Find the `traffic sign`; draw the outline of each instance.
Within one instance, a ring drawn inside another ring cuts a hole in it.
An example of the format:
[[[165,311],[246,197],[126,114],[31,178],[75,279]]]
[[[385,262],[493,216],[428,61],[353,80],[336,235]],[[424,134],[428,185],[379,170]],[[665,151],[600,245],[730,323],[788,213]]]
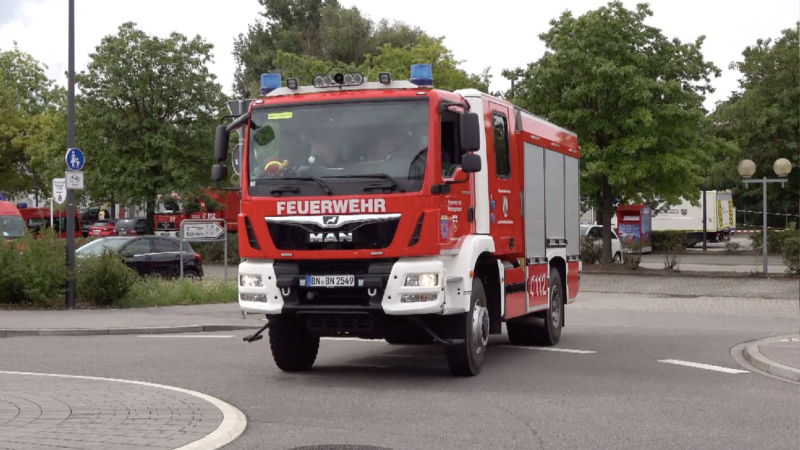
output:
[[[63,204],[66,199],[67,193],[66,182],[66,178],[53,178],[52,193],[52,199],[59,204]]]
[[[84,190],[84,173],[79,171],[67,171],[65,174],[66,185],[66,189],[71,190]]]
[[[68,169],[72,171],[79,171],[83,169],[85,161],[84,153],[80,149],[76,148],[71,148],[67,150],[65,158]]]
[[[196,240],[215,240],[219,238],[224,234],[225,230],[220,224],[220,222],[207,222],[205,223],[189,223],[183,224],[183,228],[182,239],[187,241]]]
[[[233,151],[231,155],[231,162],[232,168],[237,175],[240,175],[241,161],[241,151],[243,146],[241,144],[237,144]]]

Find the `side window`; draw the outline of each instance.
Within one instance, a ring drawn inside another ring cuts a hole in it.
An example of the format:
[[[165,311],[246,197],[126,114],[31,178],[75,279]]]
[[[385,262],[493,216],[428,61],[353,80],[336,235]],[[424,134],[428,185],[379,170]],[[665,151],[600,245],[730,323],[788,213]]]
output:
[[[460,154],[459,150],[460,146],[458,142],[458,125],[459,115],[451,111],[443,111],[441,118],[441,124],[440,137],[442,176],[446,178],[453,176],[455,169],[460,163]]]
[[[602,232],[600,227],[592,227],[587,235],[592,238],[601,239],[602,237]]]
[[[138,255],[151,253],[150,241],[146,239],[138,239],[128,244],[124,249],[125,252],[135,255]]]
[[[171,252],[178,252],[179,246],[178,244],[170,240],[164,239],[155,239],[151,241],[153,247],[153,251],[158,253]]]
[[[495,114],[493,117],[493,129],[495,156],[496,173],[498,177],[505,178],[510,177],[511,171],[508,139],[507,134],[508,129],[505,117]]]

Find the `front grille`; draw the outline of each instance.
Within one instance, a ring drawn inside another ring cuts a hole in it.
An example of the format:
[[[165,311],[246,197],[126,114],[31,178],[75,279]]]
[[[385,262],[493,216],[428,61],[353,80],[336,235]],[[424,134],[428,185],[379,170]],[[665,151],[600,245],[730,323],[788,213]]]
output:
[[[396,233],[400,218],[396,219],[369,223],[350,223],[334,229],[329,228],[325,229],[312,224],[272,223],[267,224],[274,246],[280,250],[351,250],[374,249],[384,249],[390,246]],[[352,233],[352,242],[311,242],[310,233],[326,235],[333,233],[336,237],[341,233]]]
[[[309,313],[304,315],[306,321],[307,329],[312,332],[321,333],[360,333],[371,332],[373,329],[373,320],[371,315],[367,314],[344,313],[330,314],[319,314]]]

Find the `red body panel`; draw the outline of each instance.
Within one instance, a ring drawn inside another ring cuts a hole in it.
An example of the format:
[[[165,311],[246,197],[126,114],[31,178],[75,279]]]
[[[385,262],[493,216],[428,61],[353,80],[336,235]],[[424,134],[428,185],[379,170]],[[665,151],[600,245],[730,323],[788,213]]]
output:
[[[51,213],[49,207],[32,207],[19,209],[20,214],[29,229],[34,227],[29,225],[29,220],[34,219],[41,219],[45,221],[45,226],[49,228]],[[74,237],[82,237],[81,228],[81,221],[80,216],[76,210],[75,215],[76,221]],[[65,218],[67,213],[62,210],[53,210],[53,217],[56,222],[61,218]],[[66,229],[59,231],[58,236],[65,239],[67,235]]]
[[[548,305],[549,295],[549,264],[537,264],[528,266],[528,278],[527,282],[528,304],[528,312],[543,309]]]
[[[579,268],[580,262],[568,262],[568,298],[573,298],[577,297],[579,289],[580,273]]]

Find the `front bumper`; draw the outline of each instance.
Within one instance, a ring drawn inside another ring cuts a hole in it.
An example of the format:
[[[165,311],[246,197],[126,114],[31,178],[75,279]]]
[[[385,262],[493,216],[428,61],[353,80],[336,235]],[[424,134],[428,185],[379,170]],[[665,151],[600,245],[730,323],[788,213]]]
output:
[[[272,315],[277,314],[332,313],[358,313],[395,315],[442,314],[447,300],[444,287],[446,277],[443,263],[435,257],[405,258],[397,260],[331,261],[296,261],[250,260],[240,263],[239,275],[261,275],[262,286],[243,286],[239,278],[239,307],[245,312]],[[333,275],[337,274],[355,275],[356,286],[345,288],[311,288],[303,286],[306,275]],[[437,286],[425,287],[405,286],[406,275],[433,273],[438,275]],[[403,295],[436,297],[427,301],[403,301]],[[259,296],[257,301],[253,301],[253,296]]]

